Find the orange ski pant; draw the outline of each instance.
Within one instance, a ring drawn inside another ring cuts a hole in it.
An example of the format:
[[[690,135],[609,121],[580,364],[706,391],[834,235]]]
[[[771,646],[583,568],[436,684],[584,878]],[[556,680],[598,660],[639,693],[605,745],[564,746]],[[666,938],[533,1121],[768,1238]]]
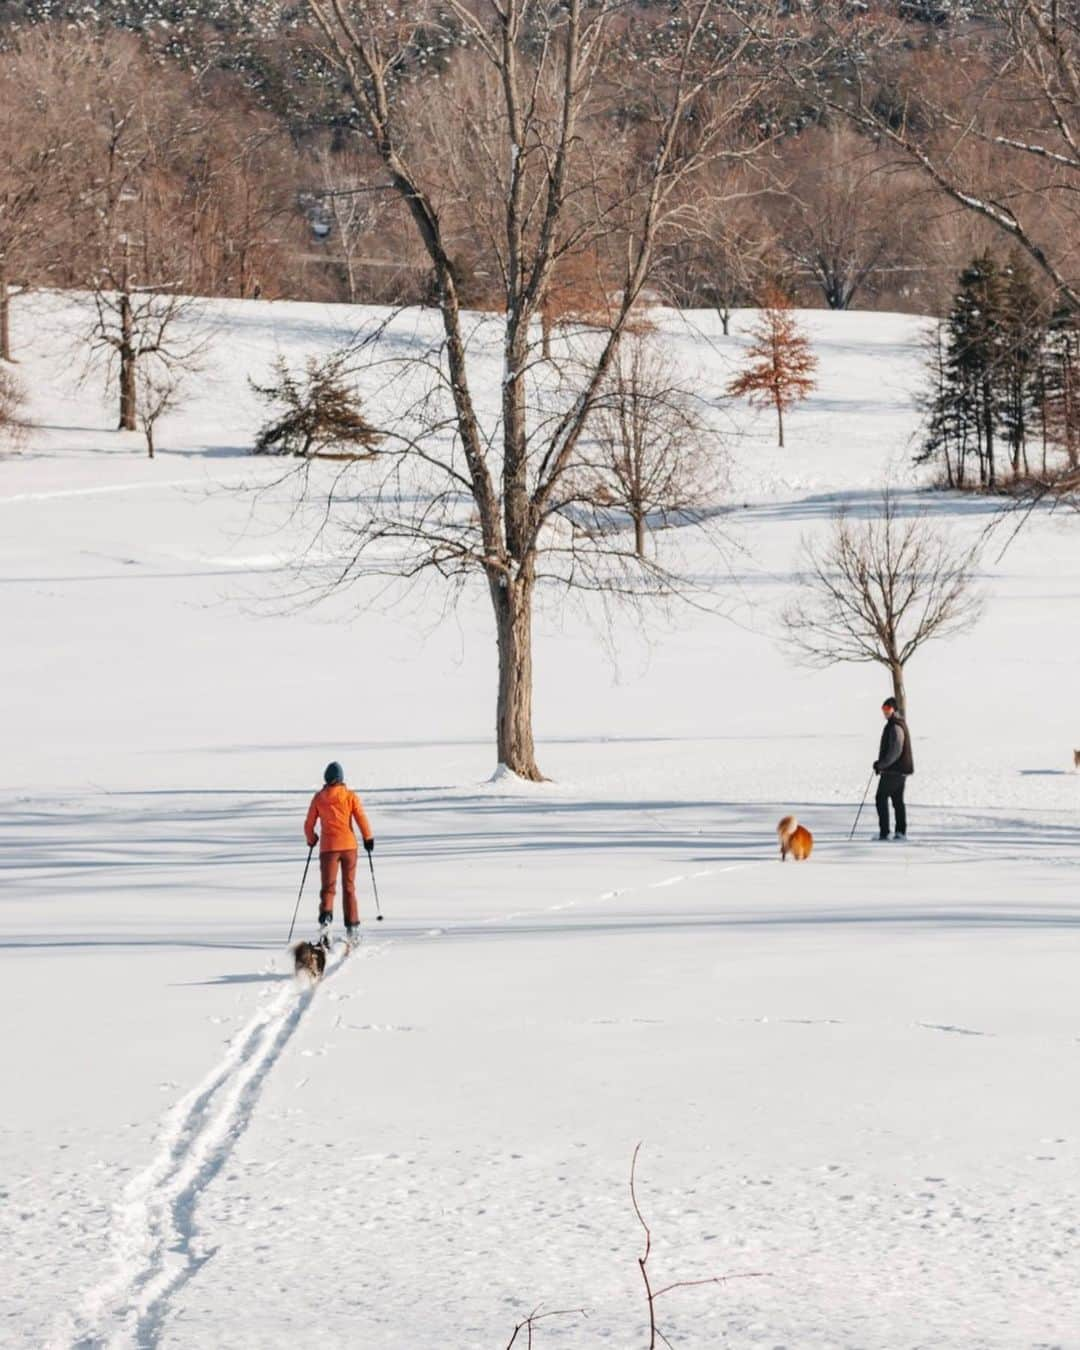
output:
[[[333,913],[339,865],[342,877],[344,920],[347,926],[359,923],[356,887],[357,849],[347,850],[321,852],[320,857],[321,885],[320,896],[320,916]]]

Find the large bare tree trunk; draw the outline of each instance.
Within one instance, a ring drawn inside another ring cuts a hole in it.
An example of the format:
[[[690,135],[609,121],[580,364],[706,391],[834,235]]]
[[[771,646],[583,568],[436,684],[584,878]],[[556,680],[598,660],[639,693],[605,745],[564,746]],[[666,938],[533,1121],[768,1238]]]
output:
[[[502,575],[490,577],[490,587],[496,620],[498,655],[497,738],[498,762],[522,777],[534,781],[542,781],[543,777],[536,764],[532,727],[532,625],[533,581],[531,577],[507,581]]]
[[[10,293],[5,267],[0,263],[0,359],[10,362],[12,361],[10,337]]]
[[[447,0],[446,7],[477,54],[488,62],[501,87],[494,132],[485,131],[487,112],[453,111],[469,134],[492,135],[491,153],[507,166],[505,181],[492,185],[490,225],[498,246],[505,327],[499,446],[483,434],[474,410],[451,240],[441,212],[448,186],[426,177],[403,118],[410,117],[410,99],[397,93],[396,57],[422,36],[423,23],[407,16],[411,6],[350,6],[343,0],[308,0],[307,8],[350,92],[360,129],[384,165],[387,184],[408,212],[433,268],[445,340],[446,376],[465,466],[451,470],[455,499],[465,487],[475,501],[478,538],[460,557],[486,572],[496,620],[498,655],[497,747],[499,761],[521,777],[539,781],[531,727],[532,675],[531,622],[538,556],[605,384],[633,306],[646,284],[661,228],[674,216],[678,185],[708,163],[723,141],[731,107],[710,114],[687,146],[683,127],[700,104],[702,113],[751,42],[749,35],[718,55],[710,55],[716,0],[698,0],[658,77],[665,90],[654,121],[656,142],[641,183],[609,188],[604,171],[590,171],[589,138],[578,126],[605,81],[622,9],[620,0],[565,0],[557,6],[537,6],[533,0]],[[530,366],[530,326],[541,319],[541,353],[550,354],[554,315],[548,305],[554,268],[577,238],[583,249],[625,233],[626,267],[601,348],[589,356],[576,397],[561,415],[530,428],[525,379]],[[444,566],[447,558],[435,525],[416,517],[404,530],[426,552],[418,567]],[[571,215],[578,202],[593,202],[593,221]],[[485,219],[487,206],[480,204],[473,224]]]
[[[121,296],[120,312],[121,340],[118,350],[120,364],[119,379],[120,416],[119,429],[135,431],[136,427],[136,364],[133,340],[133,317],[130,297],[126,293]]]

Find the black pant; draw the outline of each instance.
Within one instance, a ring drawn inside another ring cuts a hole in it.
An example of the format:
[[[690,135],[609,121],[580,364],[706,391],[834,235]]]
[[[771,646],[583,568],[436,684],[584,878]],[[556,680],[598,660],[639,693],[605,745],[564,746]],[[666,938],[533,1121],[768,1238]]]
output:
[[[875,800],[879,823],[879,831],[882,836],[887,836],[889,832],[889,818],[888,803],[892,802],[895,819],[895,833],[906,835],[906,811],[904,801],[905,775],[897,772],[885,771],[880,774],[878,787]]]

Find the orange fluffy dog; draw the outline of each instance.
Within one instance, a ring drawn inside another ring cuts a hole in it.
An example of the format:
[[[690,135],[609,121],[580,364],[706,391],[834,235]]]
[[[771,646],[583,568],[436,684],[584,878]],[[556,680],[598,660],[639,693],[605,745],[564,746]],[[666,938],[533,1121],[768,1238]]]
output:
[[[810,831],[798,823],[794,816],[786,816],[777,825],[777,834],[779,839],[781,860],[785,861],[789,853],[797,860],[804,860],[810,857],[813,847],[813,837]]]

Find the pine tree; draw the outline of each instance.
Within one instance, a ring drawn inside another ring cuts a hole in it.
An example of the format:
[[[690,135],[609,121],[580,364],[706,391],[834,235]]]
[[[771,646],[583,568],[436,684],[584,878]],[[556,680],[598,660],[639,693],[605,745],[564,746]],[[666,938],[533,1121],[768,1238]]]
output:
[[[808,340],[800,331],[793,313],[791,300],[778,288],[770,287],[763,296],[758,323],[752,331],[753,341],[747,351],[748,367],[730,383],[728,393],[735,397],[746,395],[754,406],[775,406],[778,418],[778,445],[784,447],[783,413],[815,389],[813,374],[818,364]]]
[[[1046,323],[1043,306],[1033,284],[1031,269],[1017,254],[1003,270],[1001,321],[1002,336],[999,367],[995,382],[997,390],[997,417],[1009,447],[1013,475],[1028,472],[1027,439],[1038,412],[1043,381],[1042,371],[1046,333]]]
[[[1061,307],[1054,311],[1049,320],[1039,380],[1041,388],[1045,470],[1045,444],[1047,440],[1060,445],[1065,451],[1071,469],[1080,466],[1080,335],[1075,314],[1069,309]]]
[[[996,485],[995,439],[997,405],[995,381],[999,373],[1003,343],[1002,321],[1003,281],[997,264],[988,251],[973,260],[960,275],[960,285],[947,321],[947,370],[957,413],[967,430],[973,432],[978,456],[980,485],[993,489]]]
[[[928,361],[929,369],[929,388],[920,402],[926,417],[926,428],[922,444],[914,459],[916,463],[925,463],[939,458],[943,461],[947,488],[963,489],[966,481],[966,466],[969,441],[962,389],[952,377],[948,356],[945,324],[939,324],[931,337]]]

